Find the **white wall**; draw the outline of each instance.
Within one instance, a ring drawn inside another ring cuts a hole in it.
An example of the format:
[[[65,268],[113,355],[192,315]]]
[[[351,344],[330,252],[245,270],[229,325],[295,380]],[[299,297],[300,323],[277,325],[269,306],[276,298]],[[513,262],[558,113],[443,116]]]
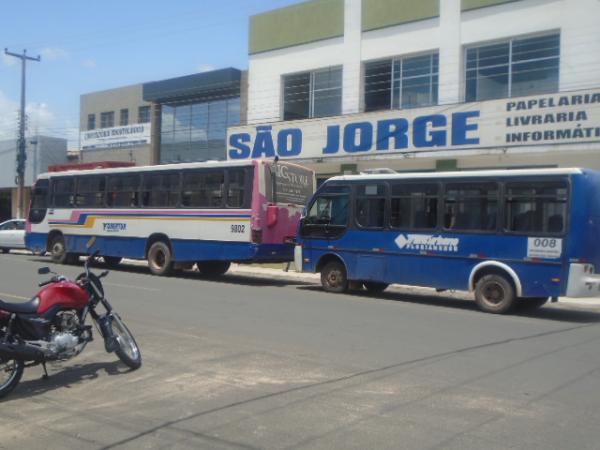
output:
[[[363,33],[360,30],[360,0],[346,0],[345,25],[345,38],[337,38],[250,56],[249,75],[248,124],[254,124],[281,120],[281,77],[285,74],[339,65],[344,65],[342,114],[356,113],[360,106],[362,93],[361,62],[388,57],[418,53],[440,49],[440,104],[459,103],[464,97],[464,46],[522,35],[557,30],[561,31],[560,91],[596,87],[600,85],[600,30],[596,22],[600,16],[600,0],[526,0],[460,13],[460,0],[441,0],[440,17]]]

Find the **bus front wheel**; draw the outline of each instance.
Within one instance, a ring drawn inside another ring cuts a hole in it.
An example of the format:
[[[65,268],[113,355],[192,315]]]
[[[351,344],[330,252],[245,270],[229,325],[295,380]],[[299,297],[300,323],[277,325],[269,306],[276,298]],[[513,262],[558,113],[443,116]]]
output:
[[[323,289],[328,292],[339,293],[345,292],[348,288],[348,281],[346,271],[344,265],[338,261],[333,261],[328,263],[327,263],[321,271],[321,281]]]
[[[74,254],[67,252],[66,246],[63,235],[58,235],[53,238],[50,247],[51,258],[53,262],[61,264],[72,264],[76,262],[77,256]]]
[[[482,276],[477,282],[475,292],[475,300],[479,308],[483,311],[496,314],[503,314],[509,312],[515,304],[515,292],[512,283],[502,275],[494,274]]]
[[[168,245],[162,241],[158,241],[153,243],[148,251],[148,265],[152,273],[156,275],[167,275],[171,272],[173,267],[172,254]]]

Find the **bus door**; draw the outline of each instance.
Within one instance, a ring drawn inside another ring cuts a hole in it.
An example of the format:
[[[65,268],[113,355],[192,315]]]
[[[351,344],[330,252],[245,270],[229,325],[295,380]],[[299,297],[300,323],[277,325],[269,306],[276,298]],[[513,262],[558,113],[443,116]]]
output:
[[[319,258],[320,254],[334,249],[336,241],[344,235],[348,227],[351,187],[331,185],[323,188],[313,199],[312,203],[308,205],[308,211],[301,225],[300,233],[304,243],[304,256],[314,262]]]
[[[348,237],[345,247],[353,249],[352,256],[348,255],[347,259],[348,273],[349,278],[364,281],[384,281],[387,277],[387,257],[384,253],[389,247],[390,234],[386,229],[386,205],[388,193],[387,184],[379,182],[369,181],[356,184],[354,203],[354,229]]]

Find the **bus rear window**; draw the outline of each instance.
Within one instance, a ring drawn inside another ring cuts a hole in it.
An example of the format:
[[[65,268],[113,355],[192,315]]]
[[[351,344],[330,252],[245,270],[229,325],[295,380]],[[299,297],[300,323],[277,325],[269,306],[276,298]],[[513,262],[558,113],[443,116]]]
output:
[[[567,204],[568,188],[566,182],[529,182],[527,183],[508,183],[506,187],[505,208],[505,230],[514,232],[527,233],[559,234],[565,231],[567,212]]]

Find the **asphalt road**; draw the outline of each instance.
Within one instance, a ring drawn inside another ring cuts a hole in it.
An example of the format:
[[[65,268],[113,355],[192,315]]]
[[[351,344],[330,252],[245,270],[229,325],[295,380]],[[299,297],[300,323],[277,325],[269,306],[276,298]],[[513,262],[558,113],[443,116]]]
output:
[[[585,309],[557,304],[527,315],[495,316],[477,312],[473,303],[450,297],[394,292],[379,296],[325,294],[315,285],[250,275],[228,275],[219,280],[207,280],[194,273],[165,279],[149,275],[146,268],[127,266],[106,278],[107,295],[133,331],[143,352],[144,366],[131,373],[96,340],[76,359],[51,367],[51,379],[42,381],[40,367],[27,369],[21,385],[0,404],[0,449],[137,449],[141,448],[270,449],[505,449],[600,449],[600,310],[596,305]],[[41,277],[35,271],[46,259],[27,255],[0,255],[0,298],[13,301],[32,296]],[[74,277],[82,267],[62,266],[59,271]]]

